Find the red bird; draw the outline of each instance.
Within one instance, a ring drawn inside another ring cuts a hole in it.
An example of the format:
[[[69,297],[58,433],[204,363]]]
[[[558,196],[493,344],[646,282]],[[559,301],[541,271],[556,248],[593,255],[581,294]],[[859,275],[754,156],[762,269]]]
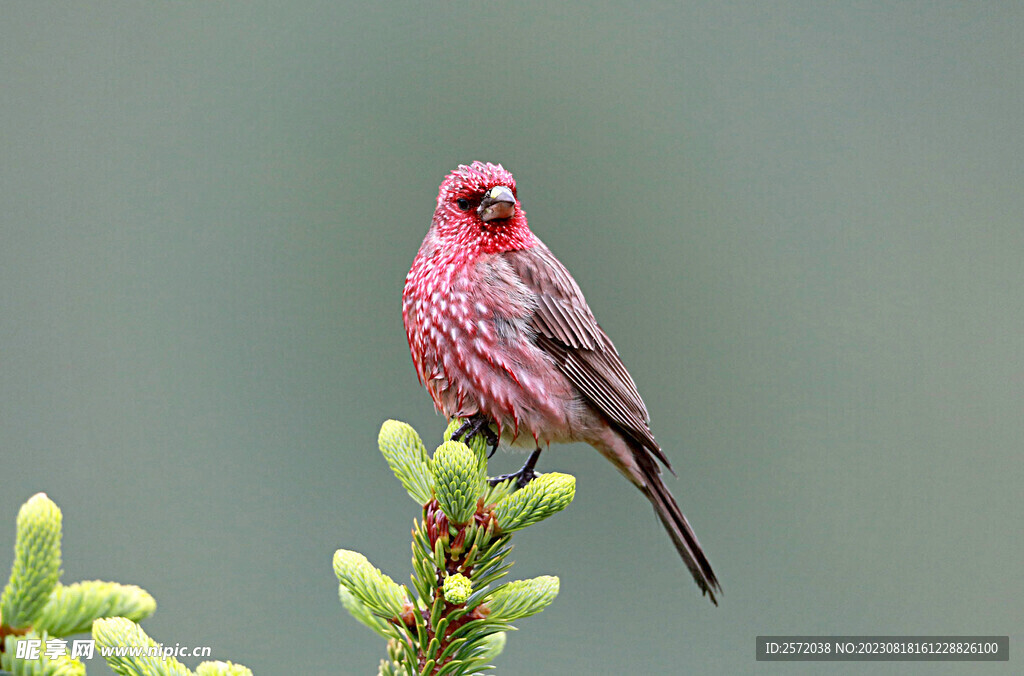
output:
[[[458,433],[483,434],[494,447],[500,440],[510,445],[535,449],[520,472],[500,479],[516,477],[522,486],[531,479],[542,446],[555,442],[586,442],[598,450],[648,498],[701,590],[717,605],[715,594],[721,587],[694,533],[662,478],[659,462],[672,469],[650,430],[647,409],[610,339],[599,326],[573,277],[528,227],[512,175],[500,165],[478,162],[456,168],[441,184],[432,223],[407,276],[403,294],[403,317],[415,369],[438,409],[449,419],[457,417],[470,420]]]

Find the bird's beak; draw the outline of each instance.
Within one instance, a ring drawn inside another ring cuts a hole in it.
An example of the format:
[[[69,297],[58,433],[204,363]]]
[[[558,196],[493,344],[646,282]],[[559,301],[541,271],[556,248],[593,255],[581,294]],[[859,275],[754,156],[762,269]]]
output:
[[[478,210],[479,217],[485,222],[493,220],[511,218],[515,212],[516,201],[511,189],[505,186],[496,186],[489,191],[481,201]]]

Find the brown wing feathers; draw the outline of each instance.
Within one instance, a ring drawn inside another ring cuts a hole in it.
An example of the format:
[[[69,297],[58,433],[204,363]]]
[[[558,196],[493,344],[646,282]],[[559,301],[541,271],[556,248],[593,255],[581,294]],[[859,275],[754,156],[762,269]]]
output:
[[[502,254],[523,282],[537,294],[537,307],[532,323],[538,332],[536,344],[553,356],[563,372],[594,406],[628,437],[652,454],[671,471],[671,465],[654,438],[648,426],[649,416],[634,382],[622,363],[612,342],[598,325],[579,288],[568,272],[547,248],[542,245],[526,250],[512,251]]]
[[[630,443],[643,479],[643,490],[651,501],[684,562],[701,588],[717,606],[715,591],[721,589],[718,581],[691,527],[663,481],[655,458],[671,471],[671,466],[649,429],[649,415],[636,387],[611,341],[598,325],[575,282],[568,272],[546,247],[539,245],[527,250],[513,251],[502,254],[526,286],[536,294],[537,304],[532,323],[537,332],[535,343],[555,360],[561,370],[584,396]]]

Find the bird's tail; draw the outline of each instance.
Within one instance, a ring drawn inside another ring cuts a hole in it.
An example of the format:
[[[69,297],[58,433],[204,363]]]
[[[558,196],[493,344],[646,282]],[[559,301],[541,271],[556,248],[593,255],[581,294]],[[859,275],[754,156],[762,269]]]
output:
[[[616,443],[597,445],[598,449],[616,465],[647,497],[697,584],[717,607],[718,603],[715,594],[721,592],[720,584],[694,532],[662,478],[660,469],[654,457],[644,448],[639,448],[617,436]]]
[[[718,605],[715,593],[721,591],[720,585],[711,567],[693,530],[675,500],[672,494],[662,480],[659,469],[652,460],[653,472],[644,472],[646,485],[640,487],[652,504],[682,559],[690,571],[701,590],[706,593],[714,604]]]

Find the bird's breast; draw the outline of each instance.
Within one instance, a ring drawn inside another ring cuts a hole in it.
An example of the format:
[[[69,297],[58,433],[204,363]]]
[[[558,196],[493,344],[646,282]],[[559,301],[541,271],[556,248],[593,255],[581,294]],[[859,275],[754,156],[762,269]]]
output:
[[[540,430],[551,428],[551,420],[565,418],[564,401],[571,388],[546,355],[533,343],[534,333],[530,320],[536,307],[536,299],[500,258],[485,256],[474,265],[460,266],[434,257],[414,266],[407,281],[403,310],[410,347],[419,376],[440,411],[450,418],[471,415],[481,412],[515,432],[521,429],[536,438]]]

